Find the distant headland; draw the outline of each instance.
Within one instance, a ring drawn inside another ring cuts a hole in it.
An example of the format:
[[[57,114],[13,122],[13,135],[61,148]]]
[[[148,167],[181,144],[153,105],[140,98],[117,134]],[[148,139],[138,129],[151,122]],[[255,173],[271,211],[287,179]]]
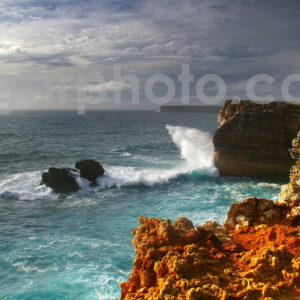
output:
[[[178,113],[218,113],[221,108],[221,106],[212,106],[204,105],[200,106],[200,105],[195,106],[191,105],[176,105],[172,106],[160,106],[159,111],[159,112]]]

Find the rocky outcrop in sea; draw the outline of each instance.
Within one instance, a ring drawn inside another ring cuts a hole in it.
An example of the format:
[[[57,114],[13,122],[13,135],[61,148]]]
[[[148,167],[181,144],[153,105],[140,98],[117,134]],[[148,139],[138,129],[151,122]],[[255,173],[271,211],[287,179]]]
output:
[[[215,151],[215,164],[222,175],[245,176],[257,178],[287,180],[290,168],[293,162],[288,152],[292,140],[300,129],[300,105],[286,102],[272,102],[264,104],[259,104],[245,100],[237,102],[228,99],[224,104],[219,113],[218,118],[218,122],[219,126],[214,135],[213,140]]]
[[[285,186],[279,197],[280,202],[275,202],[262,198],[249,198],[231,205],[225,223],[221,225],[213,221],[209,221],[197,227],[187,218],[181,217],[172,224],[170,220],[166,220],[143,217],[138,218],[140,225],[132,231],[136,257],[133,263],[133,270],[127,282],[121,283],[121,300],[148,299],[162,300],[166,299],[170,300],[227,299],[272,300],[283,299],[300,299],[300,237],[299,202],[299,133],[293,144],[291,151],[292,157],[297,159],[297,163],[291,170],[291,182]]]
[[[102,165],[98,162],[94,160],[82,160],[75,163],[75,169],[67,168],[49,168],[48,171],[42,174],[42,179],[41,184],[44,184],[52,189],[58,193],[67,193],[79,191],[80,187],[76,178],[80,177],[89,180],[91,187],[97,184],[96,179],[104,175],[104,169]]]
[[[79,185],[76,180],[76,176],[78,172],[77,170],[68,168],[55,168],[53,167],[48,169],[48,171],[43,173],[42,175],[42,179],[41,184],[43,184],[52,189],[56,192],[59,193],[64,193],[75,192],[80,189]]]

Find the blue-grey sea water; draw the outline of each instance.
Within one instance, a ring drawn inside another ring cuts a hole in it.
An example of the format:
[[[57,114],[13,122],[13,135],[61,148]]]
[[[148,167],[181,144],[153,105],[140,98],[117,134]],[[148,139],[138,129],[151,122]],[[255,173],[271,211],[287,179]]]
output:
[[[119,283],[126,280],[130,273],[135,251],[131,243],[131,229],[138,226],[138,216],[169,218],[173,221],[180,216],[187,216],[197,226],[210,218],[223,223],[230,204],[250,196],[257,196],[274,199],[280,190],[280,184],[243,178],[219,176],[213,164],[213,150],[210,139],[217,126],[217,114],[187,114],[128,111],[92,111],[80,116],[71,111],[29,112],[16,112],[6,116],[0,116],[0,299],[117,299],[120,295]],[[74,167],[75,161],[87,158],[95,159],[102,163],[106,170],[105,177],[98,179],[99,187],[89,188],[85,181],[80,181],[82,191],[68,195],[57,195],[44,186],[40,186],[41,173],[50,167]]]

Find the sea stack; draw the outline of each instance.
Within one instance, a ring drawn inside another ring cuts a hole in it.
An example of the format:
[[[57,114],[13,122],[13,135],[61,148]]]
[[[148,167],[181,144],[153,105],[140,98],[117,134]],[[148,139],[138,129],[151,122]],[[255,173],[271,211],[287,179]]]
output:
[[[224,104],[219,113],[218,118],[218,127],[213,138],[213,142],[215,150],[215,154],[214,158],[216,166],[222,175],[245,176],[255,178],[282,180],[288,180],[289,170],[293,163],[288,151],[292,141],[300,129],[300,105],[291,103],[278,101],[262,104],[255,103],[249,100],[244,100],[237,102],[228,99]]]
[[[82,160],[75,163],[75,169],[67,168],[49,168],[48,171],[42,174],[42,179],[41,184],[45,184],[46,186],[51,188],[57,193],[69,193],[78,191],[80,188],[76,178],[80,177],[88,180],[91,186],[97,185],[97,178],[103,176],[105,171],[102,165],[98,161],[92,160]]]
[[[76,175],[77,171],[73,169],[67,168],[55,168],[53,167],[48,169],[48,171],[43,173],[42,175],[42,179],[41,184],[44,184],[52,189],[57,193],[66,193],[75,192],[80,189],[80,188],[76,180]]]
[[[75,167],[77,169],[80,171],[80,177],[87,179],[94,184],[96,184],[96,182],[97,178],[103,176],[105,171],[103,167],[98,161],[92,160],[83,160],[76,162]]]

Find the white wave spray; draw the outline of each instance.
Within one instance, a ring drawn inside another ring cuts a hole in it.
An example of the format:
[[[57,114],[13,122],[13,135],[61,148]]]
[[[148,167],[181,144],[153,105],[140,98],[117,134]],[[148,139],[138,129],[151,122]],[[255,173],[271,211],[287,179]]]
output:
[[[57,195],[52,194],[52,190],[44,185],[40,185],[42,173],[42,171],[35,171],[33,172],[24,172],[11,175],[10,177],[0,183],[0,196],[2,196],[10,198],[14,198],[24,200],[30,200],[41,199],[50,200],[57,197]]]
[[[186,164],[187,171],[190,172],[194,170],[200,170],[205,172],[211,176],[218,176],[218,171],[214,163],[214,150],[211,137],[209,133],[195,129],[178,126],[165,125],[173,141],[176,145],[180,151],[181,157],[185,160]]]
[[[99,186],[106,187],[118,186],[116,187],[142,184],[148,186],[152,186],[155,184],[161,184],[165,183],[181,174],[186,174],[195,171],[210,176],[218,176],[219,174],[217,169],[214,164],[214,151],[211,137],[209,133],[194,129],[178,126],[165,125],[173,141],[180,151],[181,156],[184,160],[175,167],[171,169],[161,169],[155,168],[139,169],[132,167],[107,167],[105,176],[98,179]]]

